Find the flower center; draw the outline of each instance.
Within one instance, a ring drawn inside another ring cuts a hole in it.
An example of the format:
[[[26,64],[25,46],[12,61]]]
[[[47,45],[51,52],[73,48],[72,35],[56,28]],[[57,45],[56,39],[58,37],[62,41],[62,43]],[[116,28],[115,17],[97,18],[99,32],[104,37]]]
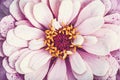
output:
[[[52,26],[50,26],[50,29],[46,30],[45,31],[45,38],[46,50],[49,51],[50,54],[54,57],[58,57],[62,59],[65,59],[69,54],[68,55],[67,51],[75,51],[77,46],[76,46],[72,43],[73,41],[76,37],[76,29],[72,26],[62,26],[64,27],[57,30]]]
[[[70,37],[66,35],[61,33],[62,34],[59,34],[54,37],[53,38],[55,46],[56,48],[57,46],[57,49],[61,51],[65,50],[69,50],[70,49],[71,41],[69,38]]]

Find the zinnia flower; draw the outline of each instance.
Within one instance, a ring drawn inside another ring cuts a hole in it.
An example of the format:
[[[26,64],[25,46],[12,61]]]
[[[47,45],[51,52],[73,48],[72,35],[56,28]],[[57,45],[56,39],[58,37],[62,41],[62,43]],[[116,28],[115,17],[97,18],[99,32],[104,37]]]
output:
[[[107,79],[111,77],[117,78],[115,76],[118,69],[118,63],[110,54],[111,51],[115,50],[120,48],[120,43],[118,43],[119,37],[116,30],[112,30],[117,25],[108,24],[104,21],[104,17],[107,12],[106,6],[104,5],[102,1],[98,0],[91,0],[86,1],[78,0],[40,0],[42,1],[36,0],[14,0],[10,7],[10,12],[12,15],[5,17],[5,22],[3,22],[4,25],[8,18],[9,25],[12,24],[12,26],[2,27],[1,32],[2,36],[7,37],[3,44],[3,51],[6,56],[3,61],[3,65],[7,72],[8,79],[14,78],[18,80],[22,80],[23,74],[25,80],[45,80],[43,79],[52,80],[93,80],[93,75],[102,77],[102,79]]]

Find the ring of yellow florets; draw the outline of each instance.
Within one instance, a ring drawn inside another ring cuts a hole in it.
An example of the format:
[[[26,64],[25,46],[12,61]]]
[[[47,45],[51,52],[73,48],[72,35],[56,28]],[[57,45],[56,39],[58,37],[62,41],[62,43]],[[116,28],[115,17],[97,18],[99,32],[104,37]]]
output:
[[[58,57],[62,59],[66,59],[67,56],[71,54],[67,53],[67,51],[76,51],[76,47],[78,47],[73,44],[72,43],[75,38],[76,38],[76,28],[75,28],[71,25],[69,26],[62,26],[64,27],[58,30],[55,30],[53,26],[52,27],[51,25],[49,30],[45,30],[45,36],[46,34],[45,38],[46,50],[49,51],[50,54],[54,57]],[[67,37],[69,41],[68,46],[69,44],[69,47],[64,49],[64,51],[61,47],[61,49],[57,49],[59,48],[54,44],[56,43],[54,38],[57,36],[58,37],[57,35],[61,36],[60,35]]]

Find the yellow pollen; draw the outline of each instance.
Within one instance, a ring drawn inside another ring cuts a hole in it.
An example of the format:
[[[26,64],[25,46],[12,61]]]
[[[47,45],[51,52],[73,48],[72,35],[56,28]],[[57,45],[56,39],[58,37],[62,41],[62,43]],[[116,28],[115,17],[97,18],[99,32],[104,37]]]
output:
[[[65,50],[59,50],[58,47],[55,46],[55,44],[54,37],[60,34],[68,36],[68,38],[71,43],[70,47],[69,45],[70,50],[68,51],[76,51],[77,48],[81,48],[81,46],[77,46],[73,44],[72,43],[75,38],[76,38],[76,34],[79,34],[76,32],[76,28],[74,28],[71,24],[70,26],[66,26],[63,24],[64,25],[63,28],[58,29],[60,30],[55,30],[55,28],[53,26],[49,25],[50,29],[49,30],[45,30],[45,42],[44,40],[46,47],[45,51],[46,50],[50,52],[49,53],[54,57],[57,57],[63,59],[63,60],[67,58],[67,56],[73,54],[71,53],[67,53],[68,50],[64,49]]]

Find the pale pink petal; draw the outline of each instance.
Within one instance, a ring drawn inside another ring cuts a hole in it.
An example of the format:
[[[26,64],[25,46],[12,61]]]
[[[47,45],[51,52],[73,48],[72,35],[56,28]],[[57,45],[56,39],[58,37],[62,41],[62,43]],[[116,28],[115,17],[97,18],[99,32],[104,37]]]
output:
[[[0,57],[4,57],[5,56],[3,52],[3,48],[2,50],[3,42],[5,41],[0,41]]]
[[[113,3],[112,4],[110,0],[101,0],[105,6],[105,14],[106,14],[110,11],[111,7],[111,6]]]
[[[72,0],[73,4],[73,12],[71,17],[69,21],[69,23],[77,16],[80,10],[81,6],[81,0],[75,0],[77,1]]]
[[[79,35],[76,35],[76,37],[74,41],[73,40],[73,44],[80,46],[83,44],[84,40],[83,36]]]
[[[120,4],[119,6],[120,2],[119,0],[118,0],[118,4],[116,9],[118,10],[115,10],[120,12]]]
[[[6,8],[9,8],[10,5],[13,0],[8,0],[4,1],[1,1],[1,3],[3,3]]]
[[[119,65],[116,59],[110,55],[107,59],[110,64],[110,69],[108,73],[108,76],[112,76],[111,77],[116,75],[119,68]]]
[[[86,63],[87,69],[85,73],[81,74],[74,73],[74,77],[75,76],[77,80],[93,80],[93,74],[91,69],[89,65]]]
[[[101,57],[93,55],[83,52],[79,51],[81,52],[79,52],[84,59],[88,64],[92,70],[93,74],[97,76],[105,76],[108,71],[110,67],[109,63],[106,59],[106,57]]]
[[[12,74],[10,73],[6,73],[6,76],[8,80],[23,80],[23,78],[17,73]]]
[[[32,69],[37,70],[42,66],[45,64],[49,61],[50,61],[51,57],[52,57],[47,51],[41,50],[35,50],[37,51],[33,51],[31,52],[35,54],[31,57],[31,59],[29,65]]]
[[[81,25],[79,24],[88,18],[98,16],[103,16],[105,12],[105,7],[101,1],[99,0],[95,0],[90,3],[84,8],[82,10],[79,15],[76,23],[75,22],[75,26]]]
[[[9,62],[8,62],[7,58],[4,58],[2,64],[2,65],[7,72],[10,73],[16,73],[16,71],[12,68],[9,66]]]
[[[3,44],[2,48],[3,48],[4,55],[9,56],[14,52],[20,48],[16,47],[10,45],[5,41]]]
[[[62,24],[63,24],[67,25],[72,15],[73,11],[73,4],[71,0],[63,0],[60,5],[59,11],[58,14],[58,21]]]
[[[68,77],[67,74],[64,80],[68,80]]]
[[[16,21],[15,24],[16,26],[21,25],[25,25],[32,26],[30,22],[27,20],[19,20],[21,21]]]
[[[8,30],[9,30],[15,27],[14,24],[15,20],[11,15],[7,15],[9,16],[6,16],[3,18],[2,19],[0,22],[0,32],[3,37],[6,37]]]
[[[120,26],[119,25],[111,24],[105,24],[102,26],[106,29],[108,29],[113,31],[117,33],[117,35],[119,35],[120,37]]]
[[[6,39],[7,43],[13,46],[18,47],[27,47],[27,41],[24,40],[19,38],[19,36],[18,38],[14,32],[14,29],[12,29],[8,31],[7,38]],[[20,33],[21,33],[21,32],[20,31]]]
[[[112,50],[116,50],[120,48],[120,41],[119,43],[120,39],[120,26],[112,24],[104,24],[103,28],[104,27],[107,29],[109,29],[115,32],[116,32],[117,36],[118,36],[118,38],[116,42],[111,48]]]
[[[109,70],[106,74],[107,75],[101,76],[96,76],[95,79],[104,80],[116,80],[116,77],[115,77],[118,71],[119,66],[117,60],[113,57],[111,55],[107,55],[109,56],[106,56],[106,60],[108,61],[110,65]]]
[[[104,23],[104,19],[101,17],[91,17],[93,18],[89,18],[87,19],[77,27],[77,30],[82,34],[87,35],[92,33],[100,29]]]
[[[21,12],[19,6],[19,0],[14,0],[10,6],[10,13],[14,16],[16,20],[20,20],[24,19],[24,16]],[[20,1],[21,1],[22,0],[20,0]]]
[[[104,29],[101,29],[94,33],[94,34],[98,39],[97,43],[92,45],[84,45],[83,48],[90,53],[97,55],[105,55],[110,54],[108,53],[114,49],[112,49],[116,44],[117,39],[118,41],[118,37],[116,33],[111,30],[103,28]]]
[[[95,76],[94,79],[97,80],[120,80],[116,78],[116,75],[113,76],[106,76],[108,77],[104,76]]]
[[[58,16],[58,12],[60,4],[62,0],[49,0],[50,6],[52,10],[52,11],[56,18]]]
[[[93,34],[96,35],[99,39],[99,40],[103,42],[109,49],[111,52],[116,45],[117,40],[118,42],[118,35],[113,31],[109,29],[101,29],[99,30],[95,33]]]
[[[31,73],[25,74],[25,80],[43,80],[47,73],[48,73],[49,65],[50,61],[48,61],[48,62],[39,68],[39,70],[37,70]]]
[[[19,3],[20,9],[24,14],[24,9],[25,5],[29,2],[36,3],[40,2],[40,0],[20,0]]]
[[[34,19],[33,12],[33,8],[34,4],[32,2],[28,2],[25,6],[24,9],[24,13],[28,20],[36,27],[42,29],[42,26]]]
[[[44,39],[42,38],[38,39],[34,40],[36,39],[34,39],[29,42],[29,46],[28,47],[32,50],[37,50],[43,48],[45,46]]]
[[[85,50],[89,53],[101,56],[105,56],[105,55],[109,54],[110,51],[107,45],[102,41],[98,40],[96,44],[90,45],[84,45],[82,46],[84,50]]]
[[[84,36],[84,41],[83,45],[92,45],[97,43],[98,39],[94,36]]]
[[[20,38],[24,40],[38,39],[38,38],[42,37],[44,33],[43,32],[43,31],[36,28],[30,27],[26,25],[20,25],[16,27],[14,31],[15,31],[15,35]]]
[[[115,10],[116,10],[116,9],[118,5],[118,1],[120,0],[110,0],[112,4],[111,3],[112,8],[111,6],[111,12]],[[118,6],[118,8],[119,8],[119,7]]]
[[[49,1],[47,0],[42,0],[40,1],[46,4],[48,4]]]
[[[74,72],[78,74],[82,74],[87,70],[86,67],[85,63],[82,58],[77,51],[76,53],[74,53],[70,56],[69,57],[70,62],[73,73]]]
[[[59,29],[63,27],[59,24],[60,23],[55,20],[57,19],[53,19],[52,22],[52,27],[53,27],[58,30]]]
[[[49,72],[48,73],[47,79],[50,80],[65,80],[67,73],[66,75],[67,70],[66,72],[66,66],[65,61],[58,58],[55,64],[53,64]]]
[[[36,20],[47,28],[48,28],[48,26],[53,18],[53,16],[50,10],[46,4],[41,2],[42,3],[39,3],[35,5],[34,4],[33,10],[33,14]]]
[[[75,78],[71,69],[71,68],[70,64],[66,64],[67,66],[67,79],[70,80],[76,80],[76,78]]]
[[[24,74],[24,72],[22,71],[20,66],[21,62],[25,57],[26,56],[32,51],[27,48],[24,49],[21,49],[20,51],[21,55],[20,55],[15,63],[15,68],[18,73]]]
[[[27,2],[31,1],[33,0],[19,0],[19,5],[20,9],[22,12],[23,14],[24,12],[24,8]]]
[[[27,53],[29,54],[27,55],[21,60],[20,64],[20,68],[22,72],[26,74],[32,72],[33,70],[34,69],[30,68],[29,64],[31,59],[34,54],[33,52],[29,52],[31,53]]]
[[[9,65],[13,68],[15,68],[15,63],[17,60],[21,55],[22,55],[18,50],[16,51],[9,56],[8,61],[9,61]]]
[[[112,13],[114,14],[106,15],[104,18],[105,22],[111,24],[113,24],[120,25],[120,14],[118,13]]]

